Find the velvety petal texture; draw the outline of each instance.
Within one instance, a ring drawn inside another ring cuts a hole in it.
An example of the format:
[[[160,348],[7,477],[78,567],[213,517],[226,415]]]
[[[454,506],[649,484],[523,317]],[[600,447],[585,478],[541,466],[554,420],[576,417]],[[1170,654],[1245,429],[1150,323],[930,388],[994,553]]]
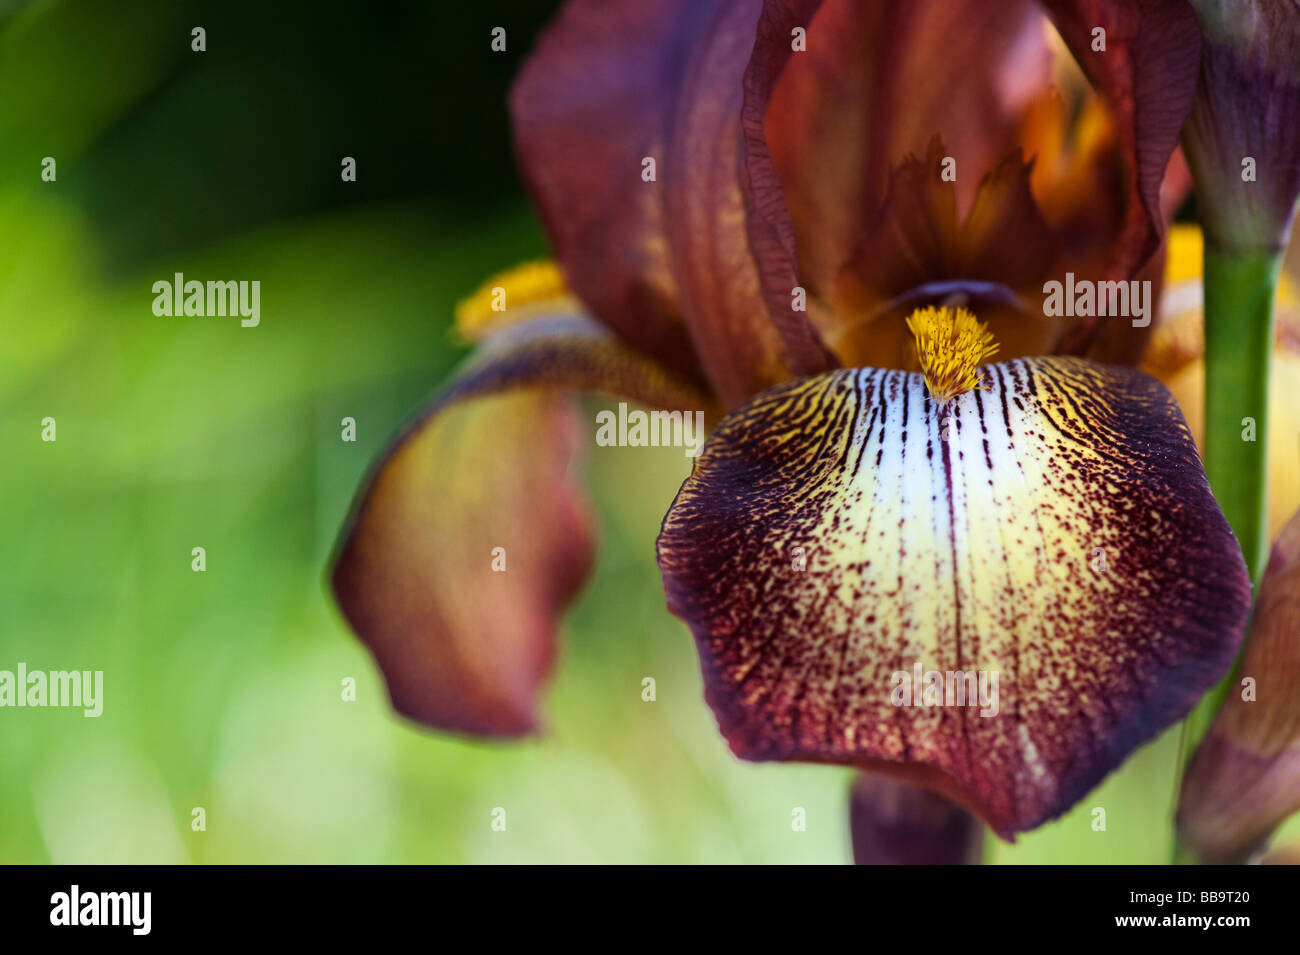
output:
[[[1300,548],[1300,512],[1288,524],[1275,544],[1257,599],[1237,680],[1214,723],[1193,757],[1184,780],[1178,815],[1180,833],[1205,862],[1242,863],[1264,848],[1274,829],[1300,808]]]
[[[333,589],[347,622],[372,652],[386,680],[395,709],[428,726],[478,735],[513,736],[536,730],[538,697],[553,660],[559,615],[585,579],[592,558],[593,529],[573,473],[575,451],[586,442],[584,423],[563,391],[592,390],[636,398],[657,407],[704,410],[703,398],[639,356],[582,323],[524,326],[497,337],[455,383],[421,410],[385,453],[361,491],[341,537],[332,572]]]
[[[1169,392],[1145,374],[1065,358],[1008,361],[983,368],[985,386],[936,409],[919,374],[865,369],[835,371],[773,388],[719,423],[665,519],[657,548],[670,608],[692,627],[700,651],[708,700],[733,751],[744,758],[835,762],[891,772],[960,801],[1006,837],[1061,814],[1142,742],[1185,713],[1232,662],[1249,606],[1249,583],[1237,543],[1210,493],[1191,436]]]
[[[862,773],[855,779],[850,796],[850,821],[854,862],[859,865],[975,865],[980,863],[985,829],[975,817],[937,793],[880,773]]]

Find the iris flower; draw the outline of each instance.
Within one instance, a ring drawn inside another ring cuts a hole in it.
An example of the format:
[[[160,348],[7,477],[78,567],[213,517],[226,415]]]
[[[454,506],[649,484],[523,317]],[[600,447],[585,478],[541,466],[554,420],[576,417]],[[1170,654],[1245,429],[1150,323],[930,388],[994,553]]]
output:
[[[1202,34],[1185,2],[737,0],[570,0],[524,64],[510,99],[517,157],[557,259],[498,275],[459,308],[458,327],[481,345],[469,367],[413,418],[362,487],[338,548],[332,582],[346,619],[374,654],[398,711],[431,727],[501,737],[533,732],[560,614],[591,564],[591,525],[571,476],[571,458],[586,436],[567,395],[587,390],[632,398],[654,408],[704,411],[713,431],[664,519],[657,550],[669,607],[691,627],[700,655],[707,699],[732,750],[744,759],[830,762],[886,774],[896,792],[864,781],[866,816],[923,786],[1010,838],[1064,812],[1145,740],[1185,714],[1235,658],[1251,590],[1237,542],[1213,498],[1183,414],[1164,385],[1135,368],[1152,328],[1137,317],[1045,316],[1048,283],[1159,280],[1166,218],[1188,184],[1174,150],[1197,85]],[[898,705],[898,673],[997,677],[993,714],[967,706]]]

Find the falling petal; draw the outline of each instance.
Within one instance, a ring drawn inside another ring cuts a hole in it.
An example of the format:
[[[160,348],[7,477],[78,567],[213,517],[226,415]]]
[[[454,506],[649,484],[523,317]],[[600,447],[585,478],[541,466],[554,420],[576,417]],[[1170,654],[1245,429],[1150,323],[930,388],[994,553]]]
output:
[[[556,391],[592,390],[632,397],[660,407],[705,409],[704,399],[643,358],[578,323],[563,331],[549,330],[524,326],[494,340],[475,363],[449,388],[420,411],[383,456],[359,496],[341,538],[331,577],[340,608],[383,672],[395,708],[407,717],[431,726],[473,734],[510,737],[537,729],[537,700],[553,659],[558,617],[584,581],[593,555],[593,528],[572,472],[581,431],[569,397]]]
[[[1046,358],[985,366],[986,388],[959,395],[939,415],[919,374],[853,368],[775,387],[721,421],[665,518],[658,551],[671,610],[691,624],[701,656],[708,700],[732,749],[743,758],[833,762],[886,771],[938,790],[970,809],[1007,837],[1061,814],[1143,742],[1186,712],[1232,661],[1249,605],[1249,585],[1239,548],[1211,495],[1190,435],[1169,392],[1145,374],[1072,359]],[[937,673],[950,702],[965,688],[965,706],[895,705],[897,690],[916,673],[924,683]]]

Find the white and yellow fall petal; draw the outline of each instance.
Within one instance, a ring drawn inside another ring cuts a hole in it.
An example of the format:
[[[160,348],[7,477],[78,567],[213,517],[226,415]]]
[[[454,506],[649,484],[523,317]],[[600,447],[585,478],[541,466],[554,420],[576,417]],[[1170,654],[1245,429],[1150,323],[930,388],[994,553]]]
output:
[[[721,421],[665,518],[657,549],[671,609],[692,627],[701,657],[708,699],[733,750],[743,758],[835,762],[888,771],[936,789],[976,812],[1006,838],[1062,813],[1145,740],[1182,715],[1231,664],[1245,621],[1251,592],[1238,545],[1210,493],[1194,444],[1175,402],[1162,385],[1144,374],[1068,358],[1042,358],[983,366],[981,386],[936,404],[921,373],[849,368],[771,388]],[[944,682],[936,706],[919,685],[903,704],[898,690],[916,674]]]

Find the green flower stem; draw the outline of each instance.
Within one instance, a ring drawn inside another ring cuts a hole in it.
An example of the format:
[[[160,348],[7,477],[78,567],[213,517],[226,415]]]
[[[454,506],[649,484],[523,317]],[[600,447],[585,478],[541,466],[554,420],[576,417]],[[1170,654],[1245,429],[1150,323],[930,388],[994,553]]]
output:
[[[1238,539],[1253,582],[1257,585],[1268,553],[1268,399],[1274,328],[1274,299],[1281,263],[1281,255],[1273,252],[1231,253],[1216,249],[1207,237],[1204,258],[1205,372],[1205,439],[1204,462],[1211,489]],[[1179,781],[1235,680],[1234,671],[1205,695],[1184,722],[1179,753]],[[1193,862],[1187,848],[1175,840],[1175,862]]]
[[[1231,255],[1217,250],[1207,243],[1205,251],[1205,466],[1213,492],[1239,540],[1253,582],[1258,583],[1269,550],[1267,497],[1269,385],[1274,332],[1274,299],[1281,263],[1280,254]],[[1243,439],[1248,417],[1254,421],[1254,441]]]

